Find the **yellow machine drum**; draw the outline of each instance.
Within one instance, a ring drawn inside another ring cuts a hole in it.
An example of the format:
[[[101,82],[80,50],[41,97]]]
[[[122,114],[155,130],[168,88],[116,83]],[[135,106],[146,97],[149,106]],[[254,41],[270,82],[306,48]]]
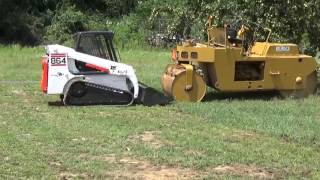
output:
[[[191,86],[188,85],[187,78],[191,78],[191,77],[188,77],[186,68],[182,65],[179,65],[171,64],[167,66],[165,71],[162,77],[161,82],[163,90],[167,96],[172,96],[175,100],[180,101],[185,101],[198,102],[202,100],[205,95],[206,91],[206,85],[201,75],[195,71],[192,71],[192,82],[191,80],[192,84]]]

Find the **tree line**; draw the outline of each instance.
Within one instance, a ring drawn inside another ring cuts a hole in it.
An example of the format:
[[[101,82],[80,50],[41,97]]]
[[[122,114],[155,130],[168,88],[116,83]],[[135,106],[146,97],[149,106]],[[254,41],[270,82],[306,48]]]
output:
[[[53,42],[63,43],[70,40],[70,35],[78,31],[93,30],[104,30],[108,29],[113,30],[117,35],[115,40],[119,43],[133,43],[145,40],[146,36],[152,32],[157,31],[159,19],[165,19],[164,32],[168,34],[178,34],[184,36],[195,36],[204,38],[205,34],[205,29],[204,25],[207,19],[208,15],[214,15],[216,26],[221,26],[227,22],[240,22],[256,29],[259,27],[267,27],[273,30],[272,40],[279,42],[293,42],[301,45],[302,50],[313,55],[320,45],[320,0],[173,0],[80,0],[0,0],[0,43],[19,43],[25,45],[36,45],[48,42]]]

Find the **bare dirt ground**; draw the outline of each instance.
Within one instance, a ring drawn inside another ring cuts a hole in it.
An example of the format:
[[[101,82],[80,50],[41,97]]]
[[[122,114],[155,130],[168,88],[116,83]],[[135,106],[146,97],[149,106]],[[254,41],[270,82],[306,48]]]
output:
[[[123,157],[123,158],[119,160],[119,163],[123,164],[124,168],[123,170],[116,172],[112,172],[110,175],[116,178],[120,178],[143,179],[153,180],[160,179],[158,180],[175,179],[196,179],[201,178],[201,177],[200,173],[190,169],[185,169],[177,167],[157,166],[156,166],[151,163],[147,161],[140,160],[134,159],[130,157]]]
[[[261,179],[272,179],[274,178],[274,174],[262,168],[261,168],[251,165],[236,164],[234,165],[218,166],[214,168],[213,167],[213,171],[219,174],[230,174],[240,176],[247,176],[256,178]]]
[[[257,179],[274,179],[274,174],[262,168],[251,165],[245,165],[239,164],[222,166],[218,166],[213,168],[209,168],[205,171],[193,170],[195,169],[177,167],[159,166],[153,165],[151,162],[142,160],[135,159],[131,157],[123,157],[116,162],[122,164],[124,168],[121,170],[115,171],[107,174],[107,176],[117,179],[137,179],[154,180],[158,179],[162,180],[177,179],[203,179],[204,177],[211,176],[219,177],[221,175],[232,175],[246,177],[251,177]]]
[[[164,142],[159,139],[158,140],[157,133],[160,133],[156,131],[145,131],[142,133],[137,135],[133,135],[129,137],[133,142],[141,142],[154,148],[160,148],[167,144],[167,142]]]
[[[251,165],[236,164],[232,165],[222,165],[215,167],[208,168],[202,171],[189,168],[175,167],[171,167],[164,165],[156,165],[150,161],[138,159],[133,157],[130,153],[121,155],[111,154],[103,156],[90,156],[83,154],[79,157],[89,160],[95,160],[102,161],[119,166],[120,168],[112,172],[107,172],[106,175],[107,178],[116,179],[127,179],[158,180],[181,179],[202,179],[209,176],[216,177],[224,175],[232,175],[244,177],[249,177],[257,179],[274,179],[274,173],[268,171],[263,168]],[[159,148],[167,145],[156,137],[158,132],[150,131],[146,131],[141,134],[128,137],[134,141],[138,141],[147,144],[154,148]],[[60,173],[60,179],[90,179],[90,175],[85,173],[79,174],[64,171]],[[195,154],[200,155],[203,153],[190,150],[184,153],[192,155]],[[53,166],[59,166],[59,163],[53,162]]]

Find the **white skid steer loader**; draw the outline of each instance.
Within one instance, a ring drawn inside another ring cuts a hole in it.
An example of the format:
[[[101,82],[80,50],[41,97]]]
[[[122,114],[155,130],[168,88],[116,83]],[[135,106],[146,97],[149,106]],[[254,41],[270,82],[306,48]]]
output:
[[[41,88],[44,93],[49,94],[59,94],[64,105],[95,105],[99,104],[112,105],[130,105],[134,102],[148,106],[169,104],[170,100],[161,93],[150,87],[138,82],[135,72],[132,66],[120,63],[112,41],[113,33],[108,31],[91,31],[87,32],[80,32],[74,35],[75,43],[75,49],[59,45],[46,45],[46,54],[42,59],[42,73]]]

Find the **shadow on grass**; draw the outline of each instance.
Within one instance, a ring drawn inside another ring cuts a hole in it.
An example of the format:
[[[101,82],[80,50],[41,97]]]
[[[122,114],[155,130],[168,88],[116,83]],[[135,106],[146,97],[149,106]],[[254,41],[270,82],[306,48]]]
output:
[[[266,101],[274,99],[282,99],[278,93],[279,92],[274,91],[270,91],[252,92],[239,92],[235,93],[231,92],[223,92],[211,91],[206,94],[202,101],[203,102],[208,102],[216,100],[266,100]],[[48,106],[58,107],[65,106],[62,101],[51,101],[53,102],[48,102]],[[71,105],[74,106],[100,106],[105,104],[98,104],[92,105],[88,104],[84,104],[82,105]],[[142,105],[144,104],[135,102],[132,104],[128,106],[136,106],[140,105],[144,106]],[[170,102],[164,105],[159,105],[163,107],[172,104],[175,102],[171,101]],[[127,107],[127,106],[107,105],[104,106],[123,107]],[[145,105],[143,105],[147,107],[149,106]]]
[[[48,102],[48,106],[51,106],[60,107],[65,105],[61,102],[63,101],[54,101],[52,102]]]
[[[216,100],[267,100],[278,99],[282,99],[279,94],[275,91],[268,91],[250,92],[236,92],[238,93],[230,92],[219,92],[213,91],[206,94],[203,100],[203,102],[206,102]]]

